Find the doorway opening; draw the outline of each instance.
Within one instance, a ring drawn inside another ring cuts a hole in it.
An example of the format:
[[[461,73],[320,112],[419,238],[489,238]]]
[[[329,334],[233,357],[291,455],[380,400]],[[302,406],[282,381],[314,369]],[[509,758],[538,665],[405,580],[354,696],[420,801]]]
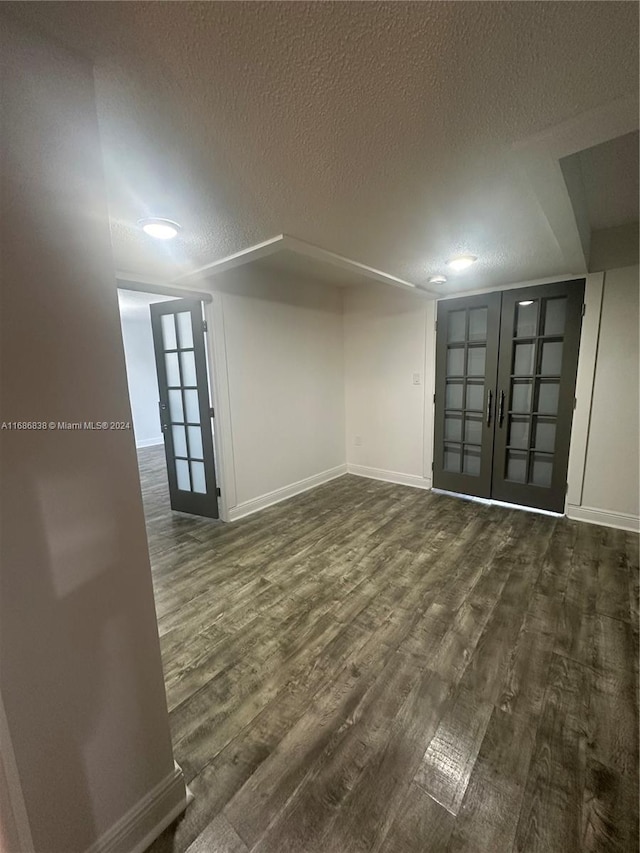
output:
[[[581,279],[438,301],[433,486],[438,489],[559,513],[564,512],[572,419],[583,308],[585,280]]]
[[[212,386],[205,339],[207,332],[202,298],[191,294],[186,298],[163,291],[131,289],[123,285],[117,288],[129,394],[141,485],[147,518],[162,515],[165,519],[181,512],[208,519],[219,519],[218,496],[213,434]]]

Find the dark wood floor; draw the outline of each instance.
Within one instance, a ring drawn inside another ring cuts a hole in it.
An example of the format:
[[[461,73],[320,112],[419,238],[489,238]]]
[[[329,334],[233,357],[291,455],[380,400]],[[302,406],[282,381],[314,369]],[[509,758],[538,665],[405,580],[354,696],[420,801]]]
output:
[[[537,852],[638,851],[638,539],[634,534],[440,496],[405,487],[347,476],[231,525],[170,514],[161,452],[154,448],[140,453],[153,572],[174,749],[196,798],[184,817],[151,847],[155,853],[312,853],[422,853],[426,851]]]

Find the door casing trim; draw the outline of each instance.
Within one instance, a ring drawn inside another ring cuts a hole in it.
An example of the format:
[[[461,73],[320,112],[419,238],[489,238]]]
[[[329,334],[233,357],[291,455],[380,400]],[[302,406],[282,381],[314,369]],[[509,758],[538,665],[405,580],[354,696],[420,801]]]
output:
[[[215,472],[217,483],[221,493],[218,498],[219,518],[225,522],[230,521],[230,508],[236,505],[235,465],[234,465],[226,350],[224,343],[224,323],[221,293],[183,288],[177,285],[169,285],[156,281],[151,281],[124,273],[117,273],[116,284],[118,289],[133,289],[147,293],[180,298],[194,298],[203,302],[205,318],[209,332],[205,336],[206,352],[210,383],[211,404],[215,412],[213,435]]]
[[[558,275],[558,276],[453,294],[444,294],[437,300],[429,302],[427,306],[433,306],[431,318],[427,310],[427,332],[432,334],[431,345],[427,340],[425,372],[425,418],[433,424],[435,417],[433,394],[436,375],[435,352],[436,342],[435,319],[437,312],[436,306],[438,301],[464,297],[493,290],[497,292],[531,286],[538,286],[580,278],[585,279],[585,293],[584,297],[585,311],[578,355],[578,368],[575,395],[577,401],[572,422],[567,480],[568,488],[565,504],[565,515],[569,515],[567,506],[572,505],[573,514],[581,504],[586,465],[587,448],[599,334],[605,272]],[[434,451],[433,428],[425,430],[425,476],[431,476]]]

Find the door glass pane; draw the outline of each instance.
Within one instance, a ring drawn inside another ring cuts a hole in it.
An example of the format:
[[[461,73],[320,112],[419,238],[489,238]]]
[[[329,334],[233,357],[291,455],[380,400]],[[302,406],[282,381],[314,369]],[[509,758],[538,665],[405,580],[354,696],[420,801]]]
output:
[[[541,419],[536,419],[535,437],[533,446],[538,450],[550,452],[553,452],[555,448],[555,442],[556,426],[554,421]]]
[[[172,422],[184,422],[184,418],[182,398],[182,393],[178,390],[168,390],[170,418]]]
[[[467,351],[467,374],[470,376],[484,376],[485,372],[485,365],[486,349],[483,345],[478,347],[469,347]]]
[[[480,445],[482,441],[482,427],[483,423],[482,419],[467,416],[465,419],[465,442]]]
[[[531,396],[532,384],[530,380],[526,382],[512,382],[512,400],[511,407],[514,412],[529,412],[531,408]]]
[[[203,459],[203,451],[202,436],[200,427],[192,426],[187,427],[189,443],[189,454],[191,458],[199,459]]]
[[[506,479],[516,482],[524,483],[526,480],[527,454],[520,451],[507,450],[507,468]]]
[[[535,485],[546,487],[550,487],[552,479],[553,459],[553,455],[545,455],[534,453],[530,482]]]
[[[461,454],[461,449],[460,445],[445,445],[444,450],[444,469],[447,471],[456,472],[460,472]]]
[[[468,410],[483,411],[484,401],[484,384],[472,383],[467,383],[466,398],[466,407]]]
[[[530,305],[526,305],[519,303],[516,306],[516,337],[531,337],[536,336],[537,330],[537,319],[538,305],[537,301],[533,301]]]
[[[464,375],[464,347],[449,347],[447,354],[447,375],[452,376],[460,376]]]
[[[538,402],[537,409],[538,413],[554,415],[557,413],[559,396],[559,381],[544,381],[538,380]]]
[[[462,416],[452,416],[448,414],[445,418],[445,439],[451,441],[455,441],[459,442],[462,441]]]
[[[178,331],[179,344],[181,349],[193,347],[193,341],[191,317],[191,312],[181,312],[176,315],[176,320]]]
[[[186,415],[186,420],[191,423],[198,424],[200,421],[200,414],[198,402],[198,392],[195,390],[188,390],[184,391]]]
[[[191,491],[191,488],[189,476],[189,464],[186,460],[180,459],[175,459],[177,484],[179,490]]]
[[[549,376],[550,375],[560,375],[561,371],[563,342],[543,342],[542,347],[541,375]]]
[[[520,448],[528,448],[529,434],[529,430],[530,426],[528,418],[510,417],[509,435],[508,444],[513,447]]]
[[[463,309],[458,311],[453,311],[448,313],[448,342],[464,342],[465,338],[465,325],[466,313]]]
[[[178,425],[172,425],[172,432],[174,451],[175,456],[182,456],[187,457],[187,449],[185,429],[184,426]]]
[[[445,401],[445,407],[448,409],[463,409],[463,384],[459,382],[446,382]]]
[[[534,369],[535,343],[527,343],[525,344],[516,344],[514,347],[514,368],[513,373],[516,375],[533,375]]]
[[[566,306],[566,297],[545,300],[545,317],[543,335],[563,335],[565,330]]]
[[[167,377],[167,384],[170,386],[181,386],[178,364],[178,356],[176,352],[165,353],[165,362]]]
[[[477,476],[480,474],[481,466],[481,457],[480,450],[475,448],[465,447],[463,461],[463,473],[473,476]]]
[[[196,386],[197,382],[196,373],[194,351],[186,351],[184,352],[180,352],[180,359],[182,370],[182,382],[183,386]]]
[[[478,308],[469,310],[469,328],[468,341],[483,341],[487,339],[488,308]]]
[[[163,345],[164,350],[174,349],[177,347],[175,326],[173,314],[163,314],[161,317],[161,322]]]
[[[191,470],[193,485],[193,491],[199,493],[206,493],[205,468],[203,462],[196,461],[191,463]]]

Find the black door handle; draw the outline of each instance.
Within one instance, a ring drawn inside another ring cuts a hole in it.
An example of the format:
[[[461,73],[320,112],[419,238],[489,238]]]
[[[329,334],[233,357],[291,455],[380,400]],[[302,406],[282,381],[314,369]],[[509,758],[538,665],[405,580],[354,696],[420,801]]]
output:
[[[486,415],[486,425],[490,427],[491,421],[492,395],[492,392],[490,389],[488,392],[487,404]]]
[[[159,414],[161,426],[161,430],[164,432],[168,432],[169,426],[166,421],[164,416],[167,411],[168,407],[166,403],[159,401],[158,405],[159,407]]]
[[[498,422],[499,427],[502,427],[503,422],[504,418],[504,409],[505,395],[503,390],[501,390],[500,393],[499,409]]]

